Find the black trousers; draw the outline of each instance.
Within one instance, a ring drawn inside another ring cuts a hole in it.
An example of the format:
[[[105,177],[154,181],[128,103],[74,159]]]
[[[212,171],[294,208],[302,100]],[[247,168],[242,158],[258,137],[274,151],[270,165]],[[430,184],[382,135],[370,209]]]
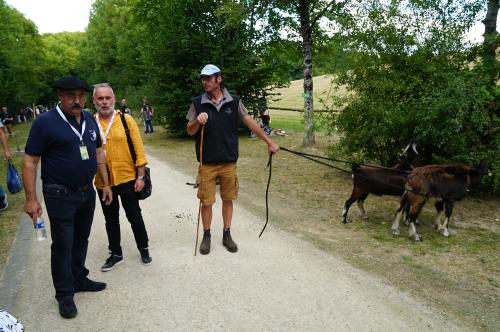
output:
[[[148,248],[148,237],[138,200],[134,190],[135,180],[129,182],[112,187],[113,195],[113,202],[108,206],[106,205],[100,200],[106,224],[105,223],[109,243],[108,247],[111,253],[122,256],[121,239],[119,217],[119,213],[120,205],[118,196],[120,199],[133,232],[136,243],[138,249]],[[102,191],[98,189],[99,196],[101,197]]]
[[[68,297],[72,297],[74,293],[73,285],[83,279],[89,274],[89,270],[85,266],[89,238],[94,215],[96,194],[92,185],[89,185],[86,190],[80,191],[76,191],[70,190],[61,185],[49,184],[43,184],[43,193],[48,216],[50,221],[50,228],[52,241],[51,250],[51,267],[52,277],[57,299]]]

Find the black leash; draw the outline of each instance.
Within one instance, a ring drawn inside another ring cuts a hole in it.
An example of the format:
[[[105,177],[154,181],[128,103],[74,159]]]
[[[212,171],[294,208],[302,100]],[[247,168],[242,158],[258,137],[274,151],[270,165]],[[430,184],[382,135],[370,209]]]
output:
[[[392,170],[390,171],[395,171],[408,174],[412,171],[401,170],[388,167],[381,166],[371,165],[360,163],[344,160],[320,156],[292,150],[282,147],[280,147],[280,149],[300,156],[305,157],[309,157],[321,159],[336,162],[347,163],[345,164],[364,166],[374,168]],[[326,166],[331,166],[332,168],[336,168],[330,165],[328,165]],[[338,169],[340,170],[345,172],[345,170]],[[319,161],[315,160],[313,160],[317,162]]]
[[[340,171],[343,172],[351,174],[352,173],[350,170],[346,170],[341,168],[321,161],[314,159],[315,158],[324,159],[332,161],[331,159],[324,157],[312,155],[296,151],[290,150],[286,148],[280,146],[280,150],[286,151],[304,158],[315,162],[335,169]]]
[[[324,157],[305,153],[291,150],[280,146],[280,150],[286,151],[293,154],[315,162],[329,167],[348,174],[353,174],[351,170],[346,170],[336,166],[314,159],[315,158],[331,161],[338,162],[342,162],[350,164],[355,164],[368,167],[383,169],[409,174],[412,171],[406,171],[380,166],[375,166],[355,163],[347,161]],[[260,238],[267,226],[269,218],[269,214],[268,199],[269,189],[272,173],[272,158],[273,154],[270,154],[267,166],[269,170],[268,180],[266,190],[266,222],[259,235],[259,239]],[[397,189],[403,189],[403,191],[407,191],[423,196],[427,197],[427,195],[404,188],[378,180],[367,177],[360,174],[356,174],[356,176],[360,177],[373,182],[377,182]]]
[[[341,160],[319,156],[291,150],[280,146],[280,150],[286,151],[304,158],[315,162],[335,169],[346,173],[354,175],[352,171],[343,169],[320,161],[313,158],[323,159],[331,161],[337,161],[369,167],[374,168],[384,169],[388,170],[395,171],[407,174],[411,173],[411,171],[405,171],[386,167],[380,166],[376,166],[363,164],[359,164]],[[405,191],[411,192],[418,195],[427,197],[428,195],[402,187],[379,180],[375,179],[359,174],[355,174],[357,177],[374,182],[377,182],[384,185]]]
[[[269,158],[267,166],[269,169],[269,173],[267,185],[266,190],[266,200],[265,198],[266,204],[266,221],[264,226],[259,235],[259,239],[260,238],[266,228],[266,227],[268,223],[269,214],[268,201],[268,196],[270,183],[271,179],[272,171],[272,159],[273,155],[272,152],[269,156]]]

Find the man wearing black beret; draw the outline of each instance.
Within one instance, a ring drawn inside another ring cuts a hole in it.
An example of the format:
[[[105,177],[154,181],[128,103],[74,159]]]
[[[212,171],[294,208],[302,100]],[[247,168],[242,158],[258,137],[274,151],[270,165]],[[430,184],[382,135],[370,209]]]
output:
[[[60,101],[56,108],[37,117],[32,126],[25,149],[23,176],[26,199],[24,210],[32,219],[34,223],[42,214],[42,208],[36,194],[37,165],[41,158],[41,175],[44,200],[49,220],[52,241],[51,250],[51,272],[60,314],[65,318],[72,318],[76,316],[77,310],[74,300],[74,293],[86,291],[100,291],[106,288],[106,283],[93,281],[88,278],[89,271],[85,266],[89,237],[94,214],[96,195],[92,182],[97,170],[103,179],[104,185],[101,199],[107,204],[111,204],[112,196],[105,164],[105,158],[97,124],[91,114],[83,110],[87,93],[91,89],[82,79],[72,76],[66,76],[54,82],[53,86],[56,91]]]

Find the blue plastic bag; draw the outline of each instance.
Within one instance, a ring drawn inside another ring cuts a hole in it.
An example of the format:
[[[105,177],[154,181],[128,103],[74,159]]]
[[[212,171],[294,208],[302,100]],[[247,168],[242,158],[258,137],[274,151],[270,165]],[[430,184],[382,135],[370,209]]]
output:
[[[7,185],[8,189],[11,194],[15,194],[22,190],[22,180],[16,168],[11,159],[8,160],[7,177]]]

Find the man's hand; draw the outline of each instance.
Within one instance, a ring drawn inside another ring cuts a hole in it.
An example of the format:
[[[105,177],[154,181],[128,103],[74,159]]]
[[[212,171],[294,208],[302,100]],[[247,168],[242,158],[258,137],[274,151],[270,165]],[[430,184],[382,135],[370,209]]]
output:
[[[102,189],[102,196],[101,200],[106,203],[104,204],[106,205],[110,205],[113,199],[113,194],[111,188],[108,186],[104,186]]]
[[[24,211],[26,213],[30,216],[33,222],[33,224],[35,224],[38,217],[42,215],[42,210],[40,202],[36,199],[34,200],[30,200],[25,202]]]
[[[205,112],[203,112],[199,114],[196,119],[197,119],[198,122],[202,125],[206,124],[208,120],[208,114]]]
[[[137,178],[134,185],[134,190],[135,192],[139,192],[144,188],[145,184],[144,180],[142,179]]]
[[[271,139],[268,145],[268,147],[270,154],[274,154],[278,152],[280,150],[279,146],[273,141]]]
[[[8,149],[6,150],[4,149],[3,157],[6,162],[7,160],[11,159],[11,155],[9,150]]]

